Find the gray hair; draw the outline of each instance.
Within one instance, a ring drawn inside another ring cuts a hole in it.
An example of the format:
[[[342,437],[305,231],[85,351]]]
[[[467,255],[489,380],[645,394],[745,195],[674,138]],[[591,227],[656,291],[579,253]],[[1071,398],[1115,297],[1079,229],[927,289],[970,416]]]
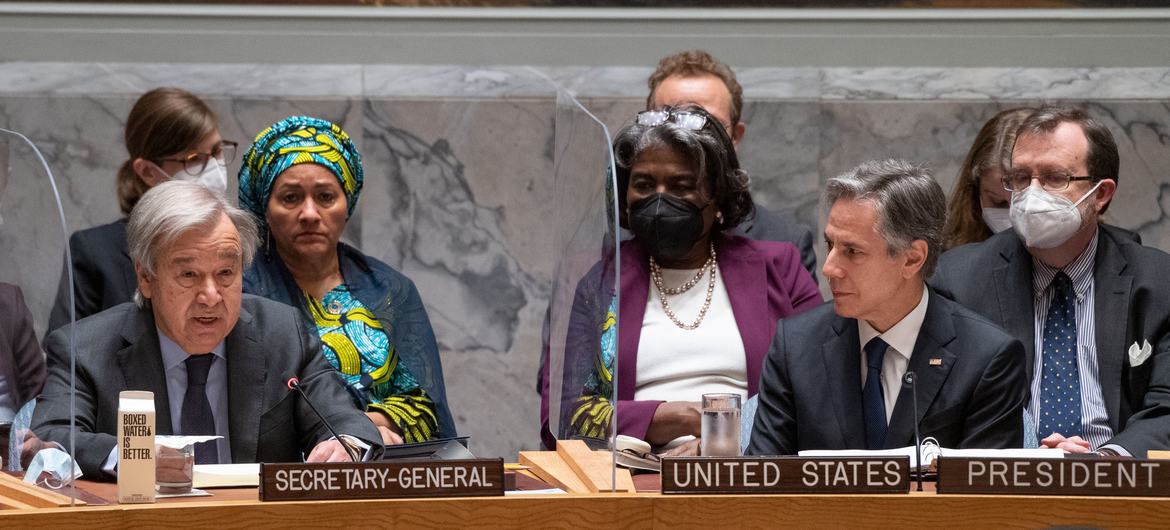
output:
[[[941,241],[946,215],[946,202],[943,190],[926,168],[901,160],[887,159],[866,162],[828,181],[826,185],[826,203],[831,208],[840,198],[871,202],[877,210],[878,220],[877,230],[886,242],[890,257],[908,249],[915,240],[924,240],[927,244],[928,252],[921,271],[923,279],[931,277],[941,251]]]
[[[247,268],[255,255],[258,244],[258,231],[256,222],[250,214],[232,205],[222,196],[194,182],[171,180],[157,185],[146,192],[132,210],[127,227],[128,248],[131,259],[149,276],[154,277],[156,261],[184,234],[192,230],[209,229],[219,222],[221,215],[225,215],[232,221],[240,235],[243,268]],[[136,290],[133,300],[138,307],[143,307],[145,300],[140,291]]]

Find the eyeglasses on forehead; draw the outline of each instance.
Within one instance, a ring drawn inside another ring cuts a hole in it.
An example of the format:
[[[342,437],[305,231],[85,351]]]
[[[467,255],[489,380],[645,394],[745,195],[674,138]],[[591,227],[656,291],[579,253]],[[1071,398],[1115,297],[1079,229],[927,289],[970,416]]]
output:
[[[659,126],[669,121],[679,126],[689,130],[701,130],[706,124],[708,120],[708,116],[704,114],[692,111],[676,111],[669,108],[648,110],[637,113],[635,121],[639,126],[654,127]]]

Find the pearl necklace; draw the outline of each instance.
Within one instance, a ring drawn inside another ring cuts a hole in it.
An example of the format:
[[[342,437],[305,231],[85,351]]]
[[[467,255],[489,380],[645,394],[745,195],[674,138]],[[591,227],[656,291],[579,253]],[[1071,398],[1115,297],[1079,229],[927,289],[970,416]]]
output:
[[[678,327],[685,330],[694,330],[700,326],[710,306],[716,284],[717,261],[713,242],[710,247],[710,257],[696,275],[681,286],[674,288],[666,288],[661,274],[661,269],[652,256],[649,260],[651,277],[659,296],[662,308],[670,320]],[[705,301],[695,321],[691,324],[687,324],[681,321],[668,302],[667,295],[677,295],[688,291],[700,281],[704,274],[709,274],[709,281]]]

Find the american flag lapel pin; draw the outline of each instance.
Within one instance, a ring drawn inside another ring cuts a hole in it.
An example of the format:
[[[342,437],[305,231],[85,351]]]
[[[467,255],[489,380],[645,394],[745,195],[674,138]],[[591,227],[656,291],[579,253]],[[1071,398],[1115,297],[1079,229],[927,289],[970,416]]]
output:
[[[930,358],[929,361],[929,365],[932,366],[942,366],[942,359],[940,358]]]

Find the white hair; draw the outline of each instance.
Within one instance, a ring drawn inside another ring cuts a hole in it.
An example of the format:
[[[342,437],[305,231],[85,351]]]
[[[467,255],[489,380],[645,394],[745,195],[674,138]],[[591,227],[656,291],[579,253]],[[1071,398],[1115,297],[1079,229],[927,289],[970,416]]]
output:
[[[155,277],[155,263],[184,233],[194,230],[207,230],[216,225],[223,214],[233,222],[240,236],[243,267],[248,267],[255,255],[258,244],[258,231],[256,222],[250,214],[232,205],[222,196],[197,183],[175,180],[170,180],[159,184],[147,191],[133,208],[127,227],[128,250],[132,261],[151,277]],[[137,289],[132,299],[141,308],[146,300]]]

